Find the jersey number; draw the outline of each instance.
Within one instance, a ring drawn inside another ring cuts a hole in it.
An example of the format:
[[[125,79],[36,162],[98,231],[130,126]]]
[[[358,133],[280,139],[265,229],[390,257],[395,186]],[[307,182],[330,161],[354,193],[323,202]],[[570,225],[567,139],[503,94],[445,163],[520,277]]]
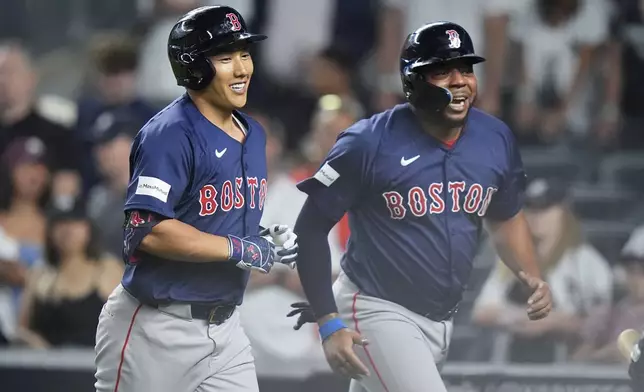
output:
[[[226,14],[226,16],[229,20],[232,25],[232,31],[238,31],[242,29],[241,23],[240,22],[236,14],[232,13],[230,13]]]

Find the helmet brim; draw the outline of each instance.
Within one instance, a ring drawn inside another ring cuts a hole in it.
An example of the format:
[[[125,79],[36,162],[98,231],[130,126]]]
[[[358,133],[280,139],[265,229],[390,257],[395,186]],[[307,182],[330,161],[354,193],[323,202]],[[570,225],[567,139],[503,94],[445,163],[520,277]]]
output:
[[[410,70],[417,70],[417,69],[433,65],[446,64],[457,61],[464,61],[470,64],[475,64],[487,61],[485,58],[474,54],[467,54],[469,55],[464,55],[452,57],[447,59],[443,58],[419,59],[413,62],[410,66]]]

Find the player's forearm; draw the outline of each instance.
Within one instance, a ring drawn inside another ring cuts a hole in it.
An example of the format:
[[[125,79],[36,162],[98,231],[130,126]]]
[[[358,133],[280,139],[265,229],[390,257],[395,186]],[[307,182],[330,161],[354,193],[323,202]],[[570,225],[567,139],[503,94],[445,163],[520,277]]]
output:
[[[227,238],[204,233],[193,227],[177,220],[171,219],[166,219],[155,225],[151,232],[144,237],[138,249],[165,259],[190,262],[208,262],[229,261],[229,242]]]
[[[307,199],[299,215],[293,231],[298,235],[299,252],[298,259],[298,269],[301,285],[314,313],[319,322],[325,321],[338,313],[332,290],[332,273],[331,256],[328,241],[328,234],[335,223],[323,214],[311,200]]]
[[[506,221],[500,222],[488,222],[490,231],[494,241],[497,252],[505,264],[516,274],[522,271],[536,278],[541,279],[541,272],[536,259],[536,255],[532,238],[528,225],[523,212],[520,212],[512,218]]]

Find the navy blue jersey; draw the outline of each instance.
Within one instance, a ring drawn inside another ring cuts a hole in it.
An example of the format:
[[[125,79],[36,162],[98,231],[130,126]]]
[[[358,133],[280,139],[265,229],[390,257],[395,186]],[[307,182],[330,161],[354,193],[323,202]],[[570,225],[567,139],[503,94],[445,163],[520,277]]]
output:
[[[267,187],[265,146],[266,140],[264,131],[258,122],[236,111],[233,116],[245,127],[247,135],[243,144],[235,140],[202,116],[188,96],[184,95],[172,103],[147,123],[135,138],[130,155],[131,176],[124,209],[152,211],[168,218],[173,218],[207,233],[222,236],[232,234],[241,237],[258,233]],[[123,280],[124,287],[139,298],[151,301],[212,302],[220,301],[241,303],[249,274],[231,262],[193,263],[167,260],[138,251],[133,258],[128,260]]]
[[[337,220],[347,211],[351,233],[342,265],[344,271],[364,293],[398,303],[420,313],[443,312],[456,305],[468,280],[474,257],[478,249],[483,219],[504,220],[511,218],[521,209],[525,176],[520,157],[511,132],[503,122],[476,109],[472,109],[460,137],[451,148],[424,132],[409,105],[405,104],[360,121],[341,134],[318,172],[298,185],[317,205]]]

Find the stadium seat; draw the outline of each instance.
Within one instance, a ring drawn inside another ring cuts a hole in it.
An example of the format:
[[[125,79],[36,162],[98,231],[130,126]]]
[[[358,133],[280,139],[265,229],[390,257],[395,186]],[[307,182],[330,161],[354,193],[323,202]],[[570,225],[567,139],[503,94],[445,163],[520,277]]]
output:
[[[603,186],[610,186],[618,188],[640,192],[644,192],[644,152],[636,152],[634,153],[621,153],[612,155],[605,158],[600,162],[599,169],[599,183]]]
[[[550,179],[554,178],[568,182],[577,182],[587,179],[593,171],[594,167],[588,164],[583,156],[574,153],[566,149],[552,148],[525,148],[521,150],[521,156],[528,179],[543,178]]]
[[[626,190],[583,185],[576,185],[571,188],[571,203],[573,210],[578,217],[583,220],[607,220],[623,222],[627,222],[631,217],[633,212],[640,202],[637,194]]]
[[[621,223],[613,221],[584,221],[582,224],[582,229],[586,238],[606,259],[610,264],[615,263],[619,256],[622,248],[628,239],[631,233],[637,226],[637,224],[631,223]]]

